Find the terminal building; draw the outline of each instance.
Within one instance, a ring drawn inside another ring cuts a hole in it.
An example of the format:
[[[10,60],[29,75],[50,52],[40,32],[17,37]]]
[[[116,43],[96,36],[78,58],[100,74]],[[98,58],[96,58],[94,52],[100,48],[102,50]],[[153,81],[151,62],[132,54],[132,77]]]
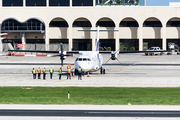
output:
[[[155,6],[145,6],[145,0],[0,0],[0,9],[1,13],[0,18],[0,33],[8,33],[8,37],[0,41],[0,52],[4,51],[4,44],[12,45],[12,48],[17,49],[59,50],[59,44],[62,43],[65,45],[65,50],[72,51],[84,50],[83,51],[95,50],[96,42],[96,32],[86,31],[78,31],[81,30],[96,30],[99,25],[101,30],[120,30],[118,31],[108,31],[100,32],[100,50],[105,50],[104,47],[108,48],[108,50],[119,50],[123,51],[144,50],[154,46],[158,46],[166,51],[169,42],[177,43],[180,47],[180,7],[176,6],[163,6],[159,7]],[[22,48],[18,48],[16,44],[22,45]]]

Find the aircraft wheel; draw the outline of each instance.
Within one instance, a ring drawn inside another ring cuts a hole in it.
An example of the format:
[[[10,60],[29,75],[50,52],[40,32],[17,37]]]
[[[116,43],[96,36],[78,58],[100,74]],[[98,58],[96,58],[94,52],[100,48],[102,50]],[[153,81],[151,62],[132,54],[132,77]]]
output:
[[[155,53],[151,53],[151,56],[155,55],[153,54]]]
[[[78,70],[76,68],[75,70],[75,75],[79,74],[78,73]]]
[[[103,74],[103,69],[101,67],[100,71],[100,74]]]
[[[103,74],[105,74],[105,69],[103,69]]]

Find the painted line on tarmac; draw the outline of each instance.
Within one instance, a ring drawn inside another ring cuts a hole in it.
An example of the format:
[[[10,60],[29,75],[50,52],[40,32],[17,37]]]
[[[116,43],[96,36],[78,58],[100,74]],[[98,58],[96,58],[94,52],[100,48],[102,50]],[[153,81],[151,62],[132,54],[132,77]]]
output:
[[[126,66],[120,66],[122,67],[117,67],[109,69],[108,68],[109,71],[121,68],[128,67]]]
[[[19,76],[28,75],[30,74],[23,74],[21,75],[16,75],[8,77],[0,78],[0,80],[6,79]]]
[[[61,82],[74,79],[78,77],[71,77],[71,79],[65,79],[57,81],[55,82]]]

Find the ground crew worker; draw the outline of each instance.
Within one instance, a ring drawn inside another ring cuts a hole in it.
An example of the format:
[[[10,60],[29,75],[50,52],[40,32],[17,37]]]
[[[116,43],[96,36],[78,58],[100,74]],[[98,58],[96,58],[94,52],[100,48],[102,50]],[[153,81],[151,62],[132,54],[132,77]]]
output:
[[[78,81],[79,79],[82,80],[82,70],[80,66],[78,69]]]
[[[71,72],[71,68],[70,63],[68,63],[67,70],[67,80],[68,78],[71,79],[71,75],[70,77]]]
[[[62,68],[60,68],[59,71],[59,80],[61,80]]]
[[[54,70],[53,71],[52,66],[49,71],[50,73],[50,79],[52,79]]]
[[[36,79],[36,71],[33,67],[32,73],[33,75],[33,79]]]
[[[44,67],[43,72],[43,78],[45,81],[46,77],[46,69]]]
[[[37,70],[38,75],[38,79],[41,79],[41,71],[40,66]]]

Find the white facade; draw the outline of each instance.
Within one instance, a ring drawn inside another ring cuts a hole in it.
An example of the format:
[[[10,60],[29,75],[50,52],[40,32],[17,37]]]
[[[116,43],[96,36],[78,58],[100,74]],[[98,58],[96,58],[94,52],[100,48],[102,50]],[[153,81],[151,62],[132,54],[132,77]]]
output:
[[[137,39],[139,42],[139,50],[143,50],[143,40],[146,39],[154,40],[158,39],[162,42],[162,46],[159,46],[165,50],[167,46],[167,39],[175,39],[180,40],[180,26],[173,26],[167,27],[168,21],[180,21],[180,9],[176,7],[171,7],[167,6],[161,7],[134,6],[100,6],[84,7],[86,6],[78,7],[72,7],[72,0],[70,3],[70,7],[48,7],[48,0],[47,1],[47,6],[43,7],[25,7],[25,2],[23,7],[2,7],[2,2],[0,2],[0,9],[1,13],[0,18],[0,22],[1,26],[6,19],[12,18],[22,23],[29,19],[34,18],[40,20],[44,23],[45,27],[45,34],[37,33],[26,33],[24,34],[12,33],[7,37],[10,39],[15,37],[22,40],[22,44],[26,44],[26,39],[35,38],[35,37],[45,39],[45,45],[49,45],[49,39],[68,39],[69,47],[70,52],[73,47],[73,39],[92,39],[92,50],[95,50],[96,38],[96,32],[80,32],[77,30],[95,30],[98,21],[113,21],[116,27],[100,27],[101,30],[119,30],[119,32],[104,32],[100,33],[100,39],[115,39],[115,50],[119,50],[121,39]],[[54,20],[65,21],[68,23],[68,27],[49,27],[50,22]],[[89,21],[93,27],[73,27],[73,21]],[[145,21],[159,21],[162,25],[162,27],[144,27],[143,25]],[[120,24],[123,21],[137,21],[139,27],[121,27]],[[47,46],[45,50],[50,50]]]

